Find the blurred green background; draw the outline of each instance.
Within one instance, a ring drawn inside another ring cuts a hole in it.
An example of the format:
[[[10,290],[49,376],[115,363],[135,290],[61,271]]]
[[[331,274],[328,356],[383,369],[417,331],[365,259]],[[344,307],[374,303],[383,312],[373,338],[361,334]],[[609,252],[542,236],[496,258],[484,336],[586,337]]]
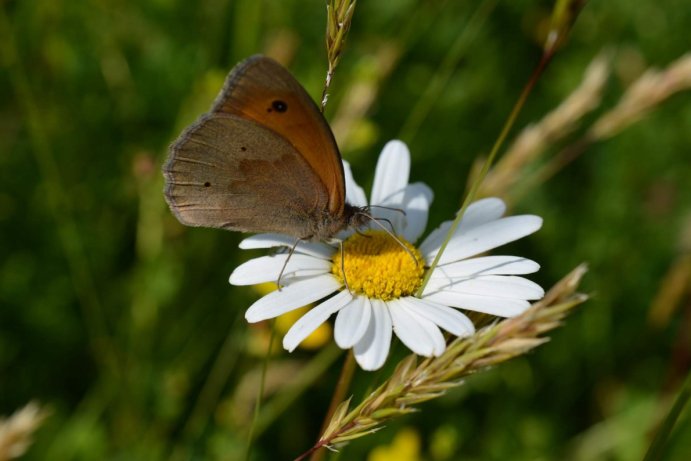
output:
[[[237,250],[240,234],[182,227],[164,205],[160,168],[168,145],[187,124],[206,111],[233,64],[254,53],[267,53],[282,60],[316,99],[321,92],[326,66],[324,46],[325,4],[316,0],[144,0],[5,0],[2,4],[0,35],[0,414],[7,415],[34,399],[51,410],[25,459],[37,460],[242,460],[267,326],[247,326],[242,314],[259,293],[227,284],[231,269],[254,254]],[[383,431],[344,447],[338,459],[513,460],[640,460],[688,371],[691,358],[691,298],[688,290],[691,241],[691,95],[681,92],[655,108],[652,114],[610,139],[594,144],[557,174],[515,195],[513,211],[543,215],[546,224],[540,232],[499,252],[529,256],[543,266],[533,278],[547,288],[583,260],[591,267],[581,289],[594,295],[537,351],[474,377],[443,398],[422,405],[420,413],[388,424]],[[537,61],[552,5],[549,1],[474,2],[401,0],[386,2],[361,0],[332,89],[327,115],[360,183],[368,187],[379,150],[387,140],[401,136],[409,144],[413,159],[411,181],[426,181],[435,191],[430,227],[450,217],[461,201],[473,162],[490,148]],[[590,60],[607,48],[612,69],[600,106],[564,139],[548,147],[539,165],[581,136],[590,123],[615,105],[626,88],[650,66],[663,68],[689,51],[690,9],[686,0],[644,1],[616,0],[586,4],[567,43],[539,82],[512,134],[553,110],[577,86]],[[291,459],[314,443],[343,358],[325,345],[320,350],[277,354],[270,367],[268,386],[275,407],[268,406],[253,457],[258,460]],[[664,459],[691,460],[691,424],[686,411],[673,433]],[[399,344],[383,372],[355,374],[355,397],[382,380],[405,351]],[[293,391],[301,378],[305,391]]]

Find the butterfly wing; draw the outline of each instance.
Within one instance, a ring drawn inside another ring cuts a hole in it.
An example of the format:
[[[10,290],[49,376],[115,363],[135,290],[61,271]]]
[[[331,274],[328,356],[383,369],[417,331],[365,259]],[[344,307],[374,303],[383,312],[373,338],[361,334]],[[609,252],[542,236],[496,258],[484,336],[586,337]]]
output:
[[[165,195],[171,209],[182,223],[191,226],[215,227],[239,231],[284,233],[299,238],[309,238],[314,234],[313,223],[327,206],[328,195],[320,179],[299,153],[281,136],[269,129],[250,120],[227,114],[207,114],[191,127],[171,146],[170,155],[163,169],[166,180]]]
[[[328,191],[328,209],[331,215],[342,216],[345,200],[345,185],[343,168],[338,148],[330,128],[316,105],[304,89],[286,69],[272,59],[257,55],[249,58],[237,65],[227,79],[223,90],[214,104],[213,112],[231,114],[254,121],[280,135],[299,152],[317,175]]]
[[[171,209],[183,224],[252,232],[279,232],[301,238],[329,237],[342,228],[344,220],[345,186],[341,158],[329,126],[310,97],[288,71],[270,58],[254,56],[239,64],[231,71],[221,92],[210,112],[185,131],[171,147],[168,159],[163,169],[166,180],[165,195]]]

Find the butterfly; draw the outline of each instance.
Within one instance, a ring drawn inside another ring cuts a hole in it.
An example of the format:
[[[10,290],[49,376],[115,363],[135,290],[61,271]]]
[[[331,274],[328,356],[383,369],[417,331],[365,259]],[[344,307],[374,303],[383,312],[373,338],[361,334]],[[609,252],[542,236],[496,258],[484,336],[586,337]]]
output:
[[[355,207],[346,202],[345,179],[341,156],[330,128],[318,107],[290,72],[270,58],[258,55],[246,59],[234,67],[210,110],[184,131],[171,146],[163,170],[165,181],[165,198],[175,216],[185,225],[217,228],[246,232],[266,232],[286,234],[299,240],[328,241],[342,230],[361,227],[372,219],[366,207]]]

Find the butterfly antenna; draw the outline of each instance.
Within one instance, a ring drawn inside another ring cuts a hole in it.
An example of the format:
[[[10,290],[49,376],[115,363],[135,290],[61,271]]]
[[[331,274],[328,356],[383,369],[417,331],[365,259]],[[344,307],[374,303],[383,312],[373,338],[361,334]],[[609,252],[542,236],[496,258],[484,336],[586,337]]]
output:
[[[368,218],[382,229],[398,243],[408,254],[416,265],[419,265],[418,261],[410,249],[391,231],[385,226],[379,222],[380,220],[389,222],[390,225],[392,223],[386,219],[381,219],[375,218],[371,215],[363,211],[358,212]]]
[[[392,223],[389,219],[385,218],[377,218],[377,221],[382,221],[388,223],[391,231],[392,233],[394,230],[394,228]]]
[[[392,211],[399,212],[404,216],[406,216],[406,212],[403,209],[383,206],[377,205],[369,205],[365,208],[369,211],[372,208],[378,208]],[[377,218],[378,221],[383,221],[388,223],[390,227],[392,232],[394,228],[393,225],[389,219],[385,218]],[[375,219],[373,218],[369,217],[373,220]]]
[[[364,213],[360,213],[361,215],[366,216],[371,220],[369,221],[374,221],[375,219],[378,221],[383,221],[388,224],[391,229],[391,232],[388,231],[388,229],[384,229],[389,233],[393,232],[393,225],[390,220],[389,220],[385,218],[373,218],[373,217],[369,215]],[[364,233],[359,229],[355,229],[355,233],[362,236],[366,238],[372,238],[372,236]]]
[[[375,208],[379,208],[397,212],[400,212],[403,216],[407,216],[407,214],[404,209],[389,207],[378,205],[368,205],[367,207],[368,209]]]
[[[295,243],[293,244],[283,265],[276,281],[276,284],[279,291],[281,291],[282,286],[281,286],[280,282],[288,263],[290,259],[294,253],[297,246],[301,240],[302,239],[296,239]]]

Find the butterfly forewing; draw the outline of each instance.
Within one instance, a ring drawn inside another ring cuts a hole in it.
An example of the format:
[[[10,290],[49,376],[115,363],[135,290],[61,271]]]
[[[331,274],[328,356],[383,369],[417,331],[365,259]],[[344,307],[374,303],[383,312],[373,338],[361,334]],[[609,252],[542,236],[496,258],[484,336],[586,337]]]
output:
[[[332,215],[342,215],[345,201],[345,189],[343,169],[339,152],[333,135],[327,123],[316,105],[296,79],[284,68],[272,59],[261,56],[253,56],[238,64],[230,74],[221,93],[214,105],[213,112],[234,114],[255,121],[286,139],[308,163],[327,189],[329,198],[328,209]]]

